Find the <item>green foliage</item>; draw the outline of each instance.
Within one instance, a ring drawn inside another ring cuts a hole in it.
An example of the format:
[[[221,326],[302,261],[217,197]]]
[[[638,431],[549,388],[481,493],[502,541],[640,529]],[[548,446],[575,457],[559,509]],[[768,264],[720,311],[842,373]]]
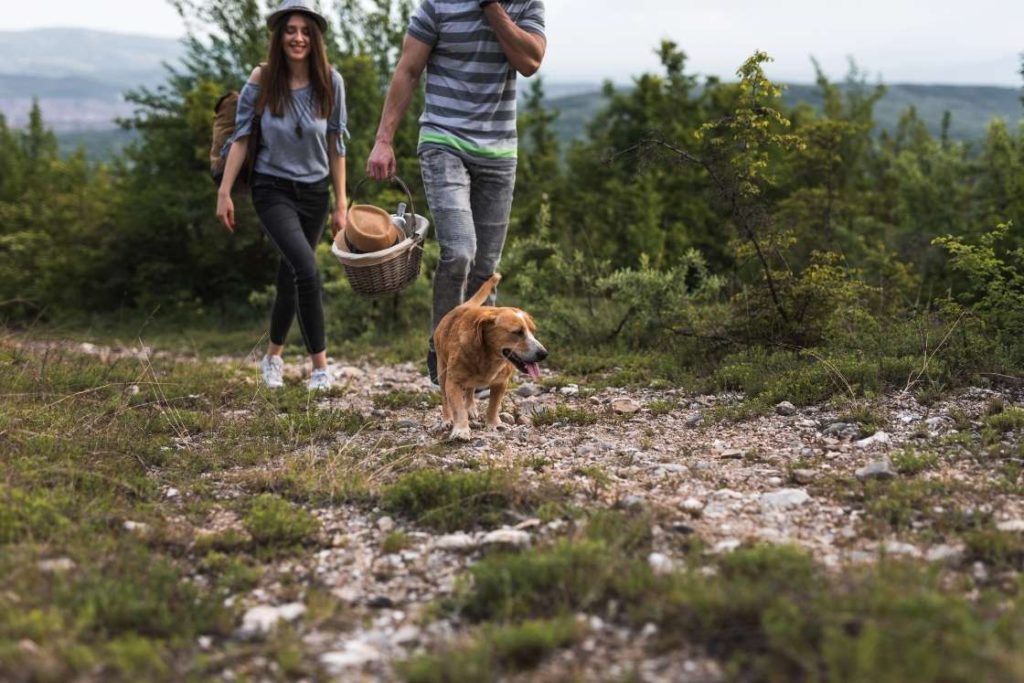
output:
[[[529,495],[517,487],[517,479],[511,471],[493,469],[476,472],[457,472],[449,473],[433,470],[423,470],[408,474],[381,491],[380,506],[386,511],[408,517],[419,524],[443,531],[451,531],[499,525],[509,511],[527,508],[530,502]]]
[[[297,546],[314,544],[320,528],[319,521],[305,510],[271,494],[262,494],[254,499],[244,520],[245,526],[256,544],[271,550],[289,550]]]

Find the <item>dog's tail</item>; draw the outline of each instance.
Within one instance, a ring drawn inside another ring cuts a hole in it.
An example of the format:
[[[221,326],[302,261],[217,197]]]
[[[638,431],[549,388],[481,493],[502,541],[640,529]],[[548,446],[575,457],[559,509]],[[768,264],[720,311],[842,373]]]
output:
[[[491,294],[494,287],[501,281],[501,275],[498,273],[494,273],[480,288],[470,299],[465,302],[466,305],[477,306],[482,306],[485,301]]]

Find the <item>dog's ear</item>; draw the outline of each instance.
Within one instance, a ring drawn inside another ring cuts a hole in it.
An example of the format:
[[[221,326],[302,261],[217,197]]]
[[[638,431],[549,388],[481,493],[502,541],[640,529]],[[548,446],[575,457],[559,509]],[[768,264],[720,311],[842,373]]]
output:
[[[491,307],[488,307],[481,310],[475,321],[475,337],[478,348],[485,348],[486,344],[486,335],[489,330],[493,328],[497,317],[497,310]]]

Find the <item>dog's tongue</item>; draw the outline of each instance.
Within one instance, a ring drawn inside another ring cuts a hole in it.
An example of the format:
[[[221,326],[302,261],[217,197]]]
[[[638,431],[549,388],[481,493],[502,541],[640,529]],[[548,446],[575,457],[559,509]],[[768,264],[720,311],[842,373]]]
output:
[[[541,375],[538,363],[533,362],[524,363],[528,376],[534,379],[538,379]]]

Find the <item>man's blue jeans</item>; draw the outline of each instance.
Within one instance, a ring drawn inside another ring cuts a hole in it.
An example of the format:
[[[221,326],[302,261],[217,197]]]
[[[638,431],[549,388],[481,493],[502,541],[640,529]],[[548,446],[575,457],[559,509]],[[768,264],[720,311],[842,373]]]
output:
[[[440,248],[440,259],[434,279],[430,349],[433,349],[433,332],[444,315],[474,293],[497,270],[507,233],[516,174],[515,164],[499,167],[469,162],[452,152],[433,148],[424,150],[420,155],[422,175],[428,203],[434,222],[435,232]],[[487,302],[493,306],[496,295],[496,291]]]

